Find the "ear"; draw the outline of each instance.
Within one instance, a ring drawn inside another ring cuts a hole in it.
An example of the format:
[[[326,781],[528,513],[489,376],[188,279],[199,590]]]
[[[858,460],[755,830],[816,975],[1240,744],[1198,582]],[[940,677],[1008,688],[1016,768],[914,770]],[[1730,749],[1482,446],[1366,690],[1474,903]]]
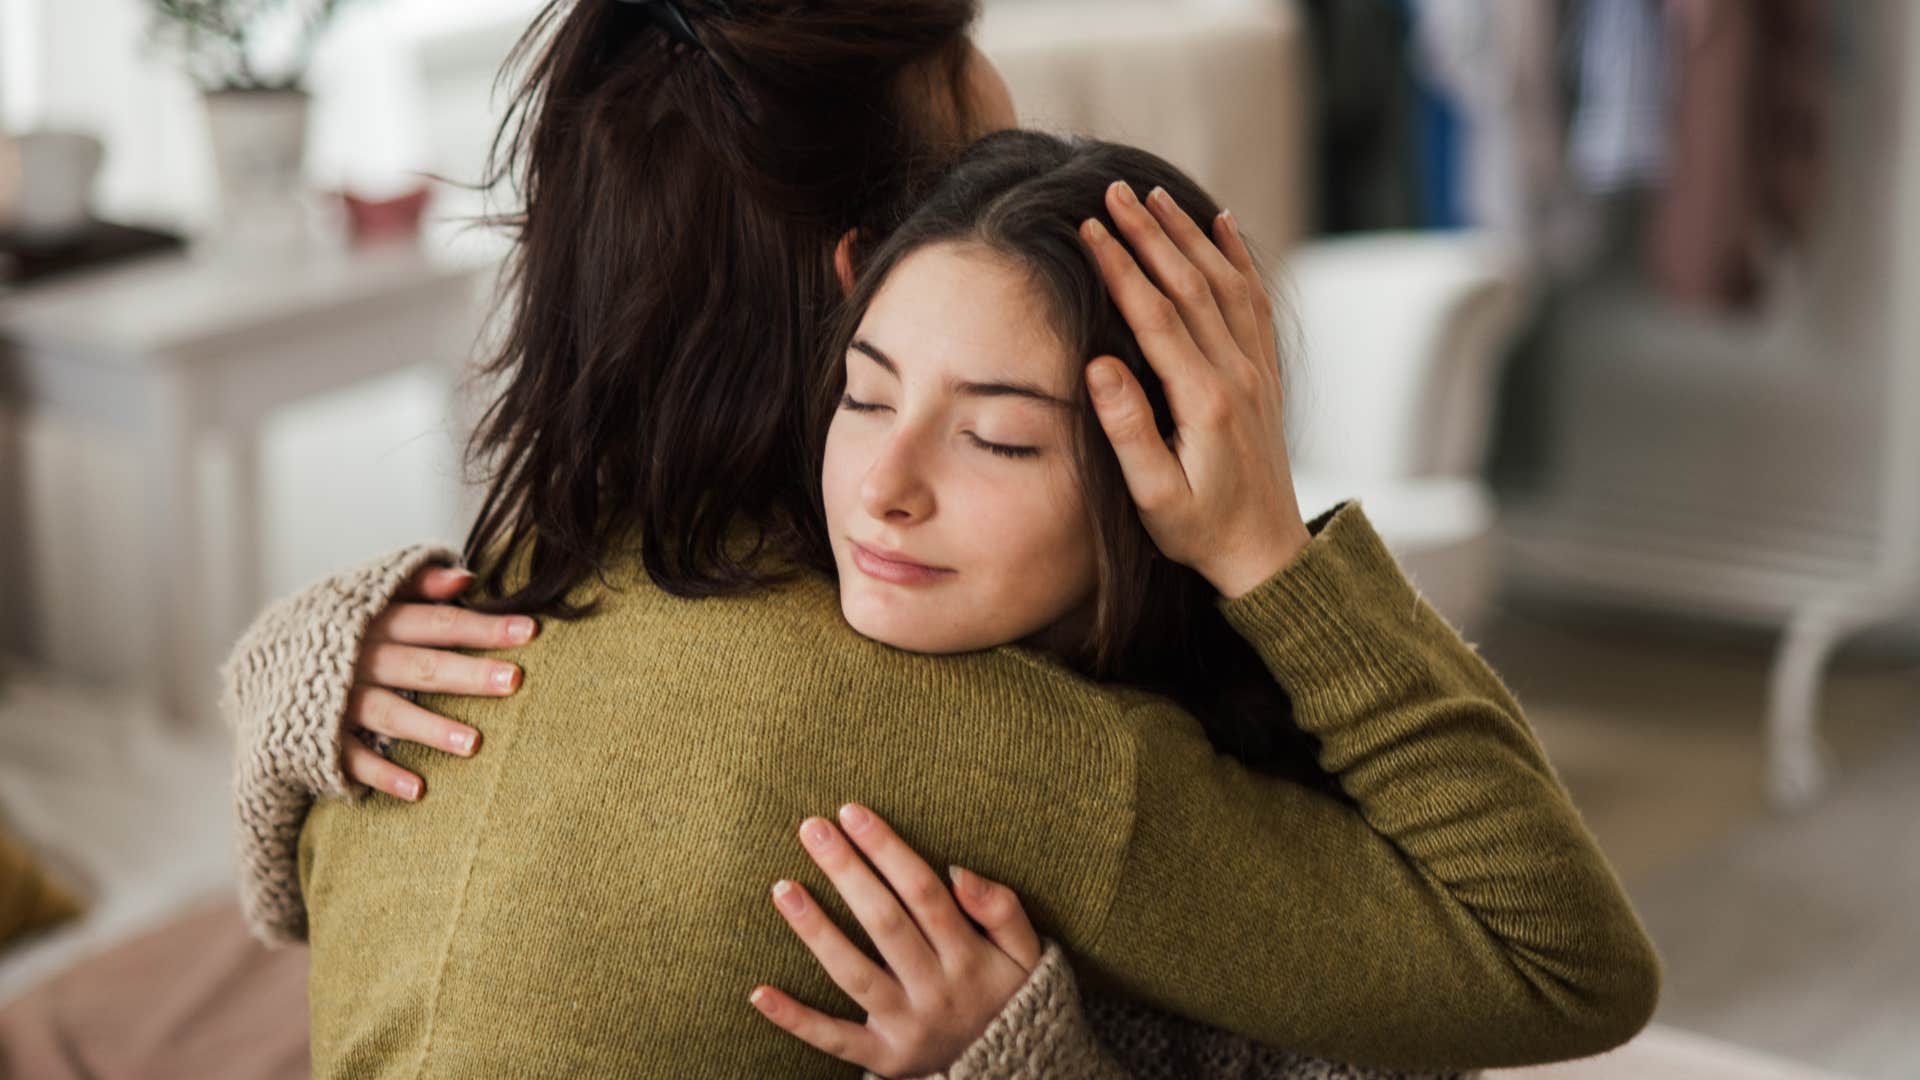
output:
[[[854,286],[853,251],[858,239],[858,229],[853,229],[844,234],[837,243],[833,255],[833,264],[844,293],[850,295]]]

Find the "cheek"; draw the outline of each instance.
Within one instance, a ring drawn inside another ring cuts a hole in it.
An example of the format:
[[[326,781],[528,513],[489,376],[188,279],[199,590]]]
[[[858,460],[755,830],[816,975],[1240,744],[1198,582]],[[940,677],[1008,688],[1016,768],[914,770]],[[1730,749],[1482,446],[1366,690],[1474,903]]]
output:
[[[842,411],[830,425],[823,456],[821,481],[823,501],[830,528],[840,519],[849,501],[856,496],[864,469],[858,439],[850,427],[842,421],[846,414]]]
[[[1086,502],[1077,484],[1069,481],[1053,502],[1054,511],[1049,521],[1053,531],[1048,562],[1051,571],[1076,604],[1096,587],[1096,557],[1092,531],[1087,519]]]
[[[980,518],[984,526],[976,532],[999,554],[1004,586],[1017,597],[1024,590],[1034,599],[1057,605],[1065,595],[1091,589],[1094,563],[1093,542],[1086,518],[1085,500],[1067,465],[1049,463],[1045,477],[1017,486],[1018,498],[1008,498],[1015,485],[1000,484],[987,489]]]

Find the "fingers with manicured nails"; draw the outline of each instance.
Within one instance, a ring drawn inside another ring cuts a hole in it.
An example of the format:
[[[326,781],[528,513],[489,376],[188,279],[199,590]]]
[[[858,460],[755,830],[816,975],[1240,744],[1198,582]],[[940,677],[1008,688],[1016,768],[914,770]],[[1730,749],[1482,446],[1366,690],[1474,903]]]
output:
[[[1089,364],[1085,375],[1097,417],[1112,444],[1134,503],[1144,512],[1159,507],[1187,493],[1188,481],[1178,458],[1160,434],[1144,391],[1125,365],[1114,357],[1102,357]]]
[[[349,734],[343,740],[343,746],[347,775],[359,783],[410,802],[418,800],[424,793],[424,783],[420,777],[386,759]]]
[[[1219,312],[1241,354],[1256,363],[1265,358],[1270,349],[1262,344],[1254,309],[1255,296],[1246,279],[1215,243],[1163,188],[1154,188],[1145,201],[1178,250],[1205,278]]]
[[[350,692],[346,716],[348,723],[391,738],[414,743],[462,756],[471,756],[478,748],[480,735],[476,729],[421,707],[392,692],[377,686],[358,685]]]
[[[517,689],[521,680],[521,670],[515,665],[502,661],[490,660],[444,650],[382,642],[368,645],[363,651],[356,672],[356,682],[368,682],[393,689],[436,692],[472,696],[505,696]]]
[[[871,1012],[887,1006],[901,993],[900,982],[848,939],[799,883],[783,879],[773,886],[772,899],[777,909],[834,982],[864,1009]]]
[[[1185,216],[1174,206],[1170,214],[1149,210],[1124,181],[1116,181],[1108,189],[1107,202],[1110,214],[1152,282],[1167,299],[1171,300],[1188,332],[1207,363],[1217,366],[1240,355],[1240,347],[1231,332],[1208,278],[1188,255],[1171,239],[1162,223],[1162,216]],[[1163,191],[1156,198],[1166,199]]]
[[[964,947],[972,933],[946,884],[918,854],[904,842],[878,814],[857,803],[849,803],[839,809],[841,825],[906,908],[936,954],[951,955]]]
[[[778,989],[768,986],[758,986],[749,996],[750,1002],[770,1021],[818,1050],[876,1072],[880,1039],[865,1026],[829,1016],[799,1002]]]
[[[455,599],[467,589],[475,579],[471,571],[439,565],[428,565],[418,569],[405,581],[396,593],[396,597],[401,599],[443,602]]]
[[[823,818],[815,817],[804,820],[799,833],[809,855],[826,875],[852,911],[892,972],[911,989],[930,984],[940,971],[939,963],[922,931],[902,907],[897,897],[878,877],[840,831]]]
[[[949,870],[954,892],[966,914],[983,928],[990,940],[1026,971],[1031,972],[1040,962],[1041,947],[1037,933],[1013,889],[958,866],[950,866]]]
[[[1165,385],[1170,404],[1178,417],[1192,401],[1190,390],[1209,374],[1208,363],[1185,326],[1177,308],[1149,281],[1132,256],[1096,219],[1088,219],[1081,227],[1081,236],[1092,252],[1115,303],[1138,340],[1148,360]]]
[[[368,632],[386,641],[423,647],[489,649],[514,647],[530,641],[538,630],[533,618],[522,615],[495,616],[445,604],[396,603],[391,605],[374,620]]]

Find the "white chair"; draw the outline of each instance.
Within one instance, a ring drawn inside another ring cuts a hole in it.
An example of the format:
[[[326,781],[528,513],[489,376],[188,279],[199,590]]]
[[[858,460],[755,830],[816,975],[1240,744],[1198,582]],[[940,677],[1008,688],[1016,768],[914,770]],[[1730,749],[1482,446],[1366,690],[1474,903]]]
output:
[[[1286,265],[1302,354],[1291,359],[1288,411],[1289,451],[1303,514],[1310,517],[1346,498],[1357,498],[1391,550],[1430,603],[1466,636],[1483,626],[1497,584],[1493,538],[1497,507],[1483,475],[1490,446],[1498,369],[1528,303],[1528,276],[1511,249],[1493,236],[1475,232],[1369,234],[1305,243],[1291,252]]]

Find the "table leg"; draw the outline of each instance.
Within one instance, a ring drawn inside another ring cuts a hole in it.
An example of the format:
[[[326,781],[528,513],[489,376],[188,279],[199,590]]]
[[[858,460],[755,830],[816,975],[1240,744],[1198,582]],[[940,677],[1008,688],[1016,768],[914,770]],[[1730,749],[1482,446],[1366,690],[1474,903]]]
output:
[[[231,602],[228,617],[216,629],[216,641],[224,644],[234,641],[259,613],[267,601],[263,564],[263,510],[260,477],[260,434],[257,428],[248,426],[229,429],[225,441],[230,472],[231,544],[231,562],[228,574]]]
[[[5,394],[0,392],[0,652],[26,656],[34,654],[35,580],[31,563],[33,548],[27,512],[28,506],[25,414],[7,404]]]
[[[212,722],[216,676],[206,648],[206,628],[199,616],[208,607],[201,570],[201,533],[191,395],[179,377],[167,374],[150,379],[147,391],[143,505],[151,613],[148,683],[175,724],[185,729]]]

